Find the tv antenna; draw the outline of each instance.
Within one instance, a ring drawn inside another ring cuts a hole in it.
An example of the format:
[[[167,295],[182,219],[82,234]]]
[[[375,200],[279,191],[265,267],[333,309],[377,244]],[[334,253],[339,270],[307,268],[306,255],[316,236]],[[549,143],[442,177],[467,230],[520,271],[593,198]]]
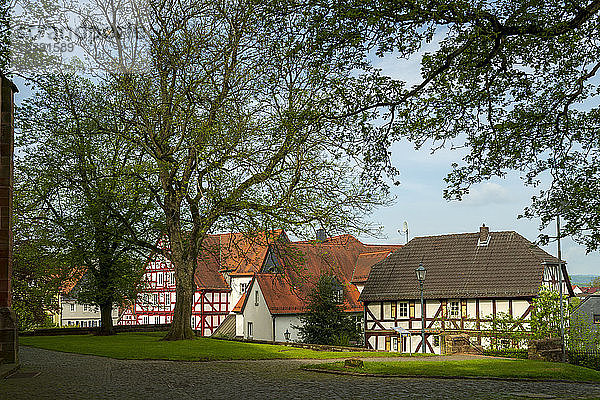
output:
[[[403,226],[403,228],[398,230],[398,233],[402,233],[406,235],[406,243],[408,243],[409,239],[409,229],[407,221],[404,221]]]

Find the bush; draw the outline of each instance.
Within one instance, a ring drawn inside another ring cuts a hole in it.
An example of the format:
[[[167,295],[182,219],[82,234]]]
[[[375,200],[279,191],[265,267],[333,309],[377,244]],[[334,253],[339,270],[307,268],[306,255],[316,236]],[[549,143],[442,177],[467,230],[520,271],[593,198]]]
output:
[[[484,355],[489,356],[502,357],[522,359],[528,359],[528,351],[525,349],[489,349],[484,351]]]

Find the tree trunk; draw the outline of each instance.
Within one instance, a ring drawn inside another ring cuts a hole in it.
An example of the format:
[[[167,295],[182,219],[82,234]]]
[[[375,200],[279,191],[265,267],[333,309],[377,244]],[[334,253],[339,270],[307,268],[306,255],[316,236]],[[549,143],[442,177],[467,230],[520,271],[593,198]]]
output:
[[[114,331],[112,316],[112,303],[108,301],[108,303],[100,305],[101,319],[101,324],[97,335],[104,336],[113,335],[117,332]]]
[[[176,300],[172,322],[169,331],[163,340],[178,340],[195,339],[195,334],[191,326],[191,320],[193,303],[195,291],[195,286],[194,277],[196,262],[196,257],[191,260],[181,260],[181,258],[176,256],[174,250],[173,259],[176,263],[179,258],[179,262],[175,269],[176,287]]]

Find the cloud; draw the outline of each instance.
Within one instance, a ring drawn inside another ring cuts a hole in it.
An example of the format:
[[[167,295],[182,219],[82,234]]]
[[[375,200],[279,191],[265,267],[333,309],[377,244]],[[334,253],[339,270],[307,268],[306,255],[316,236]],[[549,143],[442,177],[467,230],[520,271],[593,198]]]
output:
[[[508,190],[499,184],[490,182],[486,182],[471,188],[468,195],[463,198],[463,204],[470,206],[481,206],[493,204],[503,204],[511,202],[512,200],[511,196]]]

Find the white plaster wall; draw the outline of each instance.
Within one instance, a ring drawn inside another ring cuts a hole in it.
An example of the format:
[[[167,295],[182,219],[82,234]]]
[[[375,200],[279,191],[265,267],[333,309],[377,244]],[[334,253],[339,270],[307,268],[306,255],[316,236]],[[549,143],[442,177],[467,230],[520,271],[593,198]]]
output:
[[[368,310],[372,313],[375,318],[379,320],[381,319],[380,306],[380,302],[376,302],[372,303],[369,303],[368,306]]]
[[[507,300],[496,300],[496,312],[499,313],[507,313],[508,315],[509,309],[509,301]]]
[[[249,297],[246,303],[246,307],[243,311],[244,327],[244,338],[248,338],[247,326],[249,321],[253,323],[253,339],[262,340],[273,340],[272,323],[272,317],[269,311],[264,298],[257,281],[254,281],[249,290],[248,295]],[[255,305],[255,293],[258,292],[258,305]]]
[[[477,312],[476,300],[474,299],[468,299],[467,302],[467,317],[470,318],[476,318],[476,310]]]
[[[241,288],[242,284],[249,284],[252,279],[252,276],[247,276],[237,277],[231,277],[230,285],[231,289],[229,300],[229,310],[233,310],[233,309],[243,294],[243,292],[241,292]]]
[[[236,315],[236,336],[241,337],[245,336],[244,335],[244,318],[243,314],[239,313],[237,314]]]
[[[72,299],[67,299],[63,298],[61,301],[61,317],[60,326],[69,326],[69,322],[71,322],[71,326],[82,326],[82,322],[85,321],[87,326],[95,321],[96,326],[100,325],[101,316],[99,307],[89,306],[86,312],[84,309],[84,305]],[[118,319],[118,307],[113,307],[112,314],[113,324],[116,324]],[[75,304],[75,310],[72,312],[70,308],[71,304]]]
[[[290,342],[300,342],[301,340],[298,334],[299,333],[297,329],[292,327],[292,325],[297,326],[302,325],[298,315],[277,315],[275,318],[275,341],[285,342],[285,336],[286,328],[290,333]]]

